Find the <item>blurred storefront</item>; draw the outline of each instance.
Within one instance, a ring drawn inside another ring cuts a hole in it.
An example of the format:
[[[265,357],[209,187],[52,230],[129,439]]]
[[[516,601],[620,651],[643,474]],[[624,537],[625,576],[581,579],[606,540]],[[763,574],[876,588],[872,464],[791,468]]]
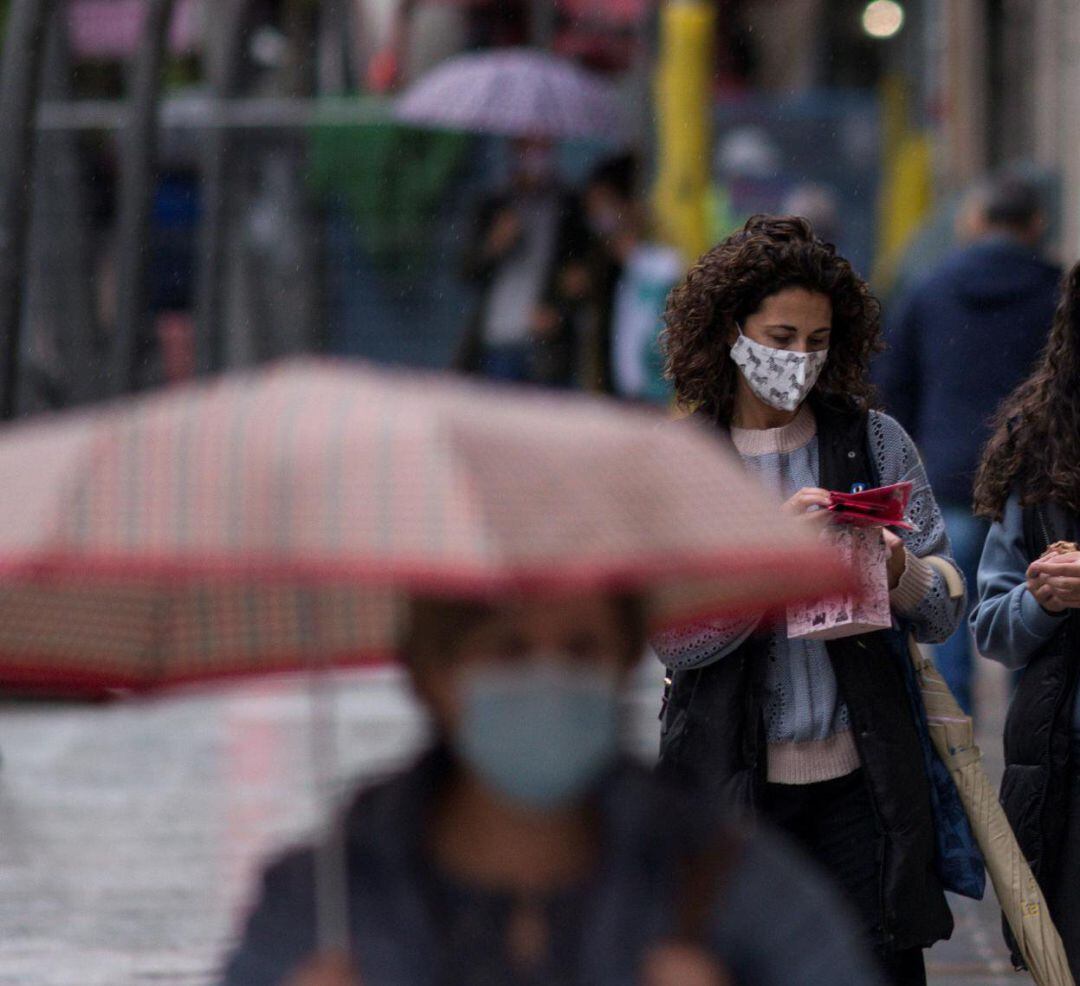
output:
[[[970,181],[1002,163],[1039,168],[1057,192],[1052,235],[1064,259],[1080,249],[1080,5],[1073,0],[563,0],[242,0],[175,0],[164,40],[146,243],[147,317],[137,357],[141,385],[185,376],[210,297],[221,329],[207,368],[241,366],[298,350],[318,350],[433,366],[447,365],[470,306],[470,293],[456,275],[476,200],[501,180],[503,152],[498,140],[418,133],[390,123],[391,99],[409,81],[460,50],[532,43],[571,58],[620,84],[636,116],[659,228],[690,256],[758,210],[806,213],[886,293],[909,266],[930,262],[951,236],[950,207]],[[116,337],[117,299],[124,296],[119,227],[131,157],[129,116],[147,11],[162,0],[49,0],[60,14],[51,23],[36,115],[37,153],[22,303],[24,410],[100,397],[115,391],[106,356]],[[578,182],[603,148],[586,143],[564,146],[560,156],[566,181]],[[675,48],[665,48],[675,21],[691,27]],[[0,12],[16,10],[25,0],[0,0]]]

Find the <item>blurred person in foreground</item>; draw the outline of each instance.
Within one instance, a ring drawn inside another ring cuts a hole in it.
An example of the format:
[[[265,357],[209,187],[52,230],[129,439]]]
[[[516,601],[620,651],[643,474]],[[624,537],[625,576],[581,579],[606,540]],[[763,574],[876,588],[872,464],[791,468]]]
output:
[[[621,698],[644,647],[644,607],[636,598],[586,593],[484,603],[416,599],[403,649],[412,685],[434,726],[434,745],[414,766],[360,794],[343,815],[351,957],[315,954],[313,850],[292,851],[268,868],[257,902],[224,977],[227,986],[306,986],[458,984],[645,984],[649,986],[815,986],[877,983],[871,962],[857,947],[847,909],[806,861],[770,837],[716,825],[702,807],[665,789],[653,774],[620,756],[620,734],[628,727]]]
[[[947,256],[936,270],[899,302],[887,333],[888,350],[875,369],[886,406],[909,431],[925,456],[927,471],[937,493],[958,564],[973,586],[987,523],[971,513],[972,483],[981,450],[989,436],[989,421],[998,406],[1028,372],[1045,341],[1055,307],[1060,270],[1041,256],[1039,246],[1046,223],[1036,185],[1007,173],[974,189],[960,213],[957,232],[966,243]],[[961,706],[970,713],[973,707],[971,642],[966,626],[935,651],[935,662]]]
[[[585,383],[592,389],[603,389],[627,399],[664,405],[670,402],[673,390],[664,376],[664,361],[659,342],[664,308],[668,294],[685,272],[686,263],[679,251],[650,237],[649,207],[639,196],[639,167],[637,158],[629,154],[602,161],[588,177],[584,199],[589,226],[597,242],[597,260],[593,273],[594,318],[585,365],[593,369]]]
[[[499,381],[569,387],[575,382],[577,345],[576,318],[587,299],[590,285],[587,262],[592,244],[578,197],[560,184],[557,171],[557,148],[549,141],[520,138],[511,142],[512,174],[509,187],[484,202],[479,211],[475,237],[466,249],[463,262],[464,276],[480,288],[480,303],[458,354],[458,368]]]
[[[1029,378],[1003,403],[975,485],[975,510],[991,524],[978,572],[978,602],[970,617],[975,640],[982,655],[1022,671],[1004,728],[1006,769],[1000,797],[1013,829],[1050,904],[1051,915],[1063,939],[1073,976],[1080,980],[1080,668],[1080,432],[1080,264],[1069,272],[1047,345]]]
[[[862,278],[800,217],[757,216],[700,258],[671,296],[665,318],[668,365],[680,404],[730,442],[748,471],[785,502],[781,509],[824,531],[831,518],[829,492],[913,482],[908,517],[917,527],[900,535],[884,529],[887,600],[893,628],[827,640],[790,638],[785,621],[765,612],[696,624],[657,637],[652,644],[671,675],[661,742],[661,770],[718,802],[767,818],[789,833],[830,872],[860,915],[865,938],[875,949],[889,982],[901,986],[926,984],[923,949],[952,934],[953,922],[936,865],[937,842],[927,763],[908,683],[907,633],[921,642],[938,642],[953,632],[963,617],[963,598],[944,525],[914,444],[895,419],[870,408],[869,362],[880,341],[880,307]]]

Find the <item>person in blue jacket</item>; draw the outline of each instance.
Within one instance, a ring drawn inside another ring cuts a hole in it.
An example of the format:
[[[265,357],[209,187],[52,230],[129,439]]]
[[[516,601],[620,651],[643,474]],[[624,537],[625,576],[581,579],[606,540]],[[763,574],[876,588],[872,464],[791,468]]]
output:
[[[1052,916],[1062,936],[1074,977],[1080,979],[1080,701],[1077,696],[1080,673],[1080,474],[1080,267],[1079,263],[1068,273],[1047,346],[1033,372],[1003,405],[978,475],[974,496],[977,513],[992,522],[978,570],[978,601],[970,617],[976,643],[981,654],[1022,672],[1008,714],[1005,730],[1006,769],[1001,790],[1002,802],[1015,833],[1050,904]]]
[[[349,956],[318,953],[315,868],[326,856],[307,848],[288,853],[268,869],[257,901],[224,975],[226,986],[486,986],[554,986],[560,984],[675,986],[879,986],[870,955],[859,947],[848,907],[806,859],[765,832],[746,833],[718,822],[703,807],[664,786],[654,773],[619,756],[623,690],[645,647],[645,608],[637,597],[578,592],[574,594],[474,602],[449,599],[415,600],[404,648],[414,689],[433,720],[434,743],[414,766],[359,794],[338,825],[345,845],[341,867]]]
[[[889,349],[874,370],[887,409],[907,430],[919,448],[949,533],[955,559],[969,583],[973,584],[987,524],[970,511],[972,483],[981,450],[989,436],[987,424],[999,404],[1029,371],[1046,339],[1056,302],[1061,270],[1041,257],[1039,247],[1045,224],[1037,186],[1010,173],[988,180],[973,191],[963,212],[965,245],[949,254],[935,271],[901,298],[885,329]],[[964,710],[973,711],[972,664],[969,635],[964,629],[935,649],[935,662]]]

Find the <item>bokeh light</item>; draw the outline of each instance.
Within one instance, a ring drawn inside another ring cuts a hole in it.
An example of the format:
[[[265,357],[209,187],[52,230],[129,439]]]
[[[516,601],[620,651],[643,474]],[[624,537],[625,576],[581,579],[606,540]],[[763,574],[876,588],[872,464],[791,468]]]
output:
[[[896,35],[901,29],[904,23],[905,15],[903,6],[894,0],[874,0],[866,6],[862,16],[863,27],[867,34],[875,38],[887,39]]]

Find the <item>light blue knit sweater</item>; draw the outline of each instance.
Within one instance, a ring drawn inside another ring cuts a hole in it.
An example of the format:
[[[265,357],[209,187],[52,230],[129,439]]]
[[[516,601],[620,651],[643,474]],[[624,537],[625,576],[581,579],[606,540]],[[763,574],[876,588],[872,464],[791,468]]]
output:
[[[992,525],[985,544],[978,571],[978,601],[971,614],[970,621],[979,653],[1012,669],[1024,668],[1034,655],[1059,631],[1069,612],[1054,614],[1044,610],[1026,588],[1026,571],[1033,560],[1026,555],[1023,527],[1023,509],[1018,495],[1014,494],[1008,499],[1003,518]],[[1073,732],[1080,737],[1080,695],[1073,708]]]
[[[735,651],[752,633],[769,635],[764,707],[769,745],[822,741],[850,729],[847,710],[840,697],[824,642],[788,639],[783,626],[762,626],[761,617],[699,624],[657,637],[652,643],[660,660],[673,671],[703,667]],[[904,576],[891,595],[892,610],[915,634],[919,642],[936,643],[945,640],[958,626],[964,614],[964,598],[951,598],[941,574],[921,559],[934,554],[953,562],[946,530],[914,443],[894,418],[872,411],[869,420],[870,443],[881,486],[909,479],[915,485],[907,516],[917,530],[902,533],[909,556]],[[805,406],[795,421],[783,428],[752,432],[733,428],[732,437],[746,468],[778,497],[786,499],[803,487],[820,486],[818,443],[812,412]]]

